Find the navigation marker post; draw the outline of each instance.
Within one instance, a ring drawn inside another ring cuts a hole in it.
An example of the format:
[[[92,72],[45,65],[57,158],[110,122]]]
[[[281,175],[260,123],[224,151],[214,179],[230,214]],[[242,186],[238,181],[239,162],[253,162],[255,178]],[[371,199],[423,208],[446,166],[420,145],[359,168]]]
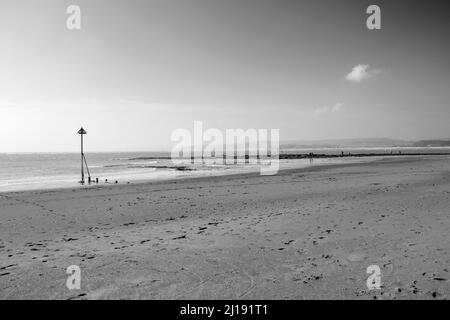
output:
[[[81,127],[81,128],[77,133],[81,135],[81,179],[80,183],[83,184],[84,184],[84,164],[86,165],[86,169],[88,174],[88,181],[90,184],[91,180],[90,174],[86,159],[84,155],[83,148],[83,135],[87,134],[87,132]]]

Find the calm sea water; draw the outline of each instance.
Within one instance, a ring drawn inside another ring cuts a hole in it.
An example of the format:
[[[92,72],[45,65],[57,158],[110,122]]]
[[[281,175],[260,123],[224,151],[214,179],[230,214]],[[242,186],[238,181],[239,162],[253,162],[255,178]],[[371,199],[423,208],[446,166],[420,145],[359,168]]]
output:
[[[166,158],[171,155],[167,152],[132,152],[128,153],[85,153],[92,179],[99,178],[101,184],[105,183],[106,178],[110,184],[117,180],[120,184],[141,180],[156,180],[178,178],[193,176],[218,175],[245,172],[257,171],[260,167],[242,164],[238,165],[209,164],[205,165],[200,164],[194,165],[187,162],[176,166],[171,160]],[[0,192],[11,191],[79,186],[81,166],[80,154],[74,153],[26,153],[0,154]],[[393,150],[394,152],[411,153],[450,152],[450,148],[403,148]],[[374,159],[354,158],[339,158],[335,159],[316,159],[312,165],[318,165],[334,163],[368,161]],[[297,160],[281,160],[280,168],[311,166],[310,160],[301,159]],[[300,153],[307,153],[340,154],[342,149],[304,149],[294,151]],[[387,149],[379,148],[371,148],[369,149],[344,149],[345,152],[358,153],[386,153]],[[288,153],[294,153],[291,149]]]
[[[81,161],[79,153],[14,153],[12,154],[0,154],[0,191],[11,191],[18,190],[77,186],[81,176]],[[167,157],[169,153],[153,152],[135,152],[131,153],[85,153],[92,179],[98,178],[103,184],[107,178],[111,183],[117,180],[121,182],[143,179],[150,179],[169,178],[179,172],[170,160],[152,158]],[[87,181],[87,173],[85,167],[85,177]]]

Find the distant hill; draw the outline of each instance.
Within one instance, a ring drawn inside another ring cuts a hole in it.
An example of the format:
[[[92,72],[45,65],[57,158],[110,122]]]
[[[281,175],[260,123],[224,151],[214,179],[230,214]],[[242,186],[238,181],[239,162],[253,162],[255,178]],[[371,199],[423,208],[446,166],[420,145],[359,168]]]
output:
[[[359,148],[378,147],[382,148],[395,147],[407,147],[414,146],[415,142],[400,140],[396,140],[388,138],[367,138],[365,139],[341,139],[319,140],[311,140],[285,141],[280,144],[281,148],[286,149],[318,148]],[[447,142],[450,143],[450,140]]]
[[[421,140],[413,143],[413,146],[416,147],[450,147],[450,139],[446,139],[444,140]]]

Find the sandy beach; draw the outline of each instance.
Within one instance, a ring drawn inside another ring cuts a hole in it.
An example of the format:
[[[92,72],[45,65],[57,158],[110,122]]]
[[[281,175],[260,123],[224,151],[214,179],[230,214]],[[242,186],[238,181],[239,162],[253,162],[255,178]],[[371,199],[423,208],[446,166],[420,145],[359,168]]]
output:
[[[450,295],[450,156],[418,156],[391,158],[367,163],[335,165],[285,170],[274,176],[261,176],[256,173],[125,185],[4,193],[0,193],[0,299],[448,299]],[[81,290],[69,290],[66,286],[66,267],[77,264],[81,269]],[[381,273],[381,290],[368,290],[366,268],[371,265],[379,265]]]

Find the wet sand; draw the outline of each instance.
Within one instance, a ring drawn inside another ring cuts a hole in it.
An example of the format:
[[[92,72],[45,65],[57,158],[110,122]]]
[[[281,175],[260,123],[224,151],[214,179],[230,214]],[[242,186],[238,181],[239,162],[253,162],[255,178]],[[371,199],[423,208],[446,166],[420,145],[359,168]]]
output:
[[[419,156],[388,159],[366,163],[286,170],[273,177],[254,174],[186,179],[171,181],[100,187],[6,193],[0,193],[0,299],[352,299],[449,299],[450,292],[450,158],[446,156]],[[69,290],[66,286],[66,267],[77,264],[81,269],[81,290]],[[366,268],[371,265],[379,265],[381,273],[381,290],[368,290]]]

